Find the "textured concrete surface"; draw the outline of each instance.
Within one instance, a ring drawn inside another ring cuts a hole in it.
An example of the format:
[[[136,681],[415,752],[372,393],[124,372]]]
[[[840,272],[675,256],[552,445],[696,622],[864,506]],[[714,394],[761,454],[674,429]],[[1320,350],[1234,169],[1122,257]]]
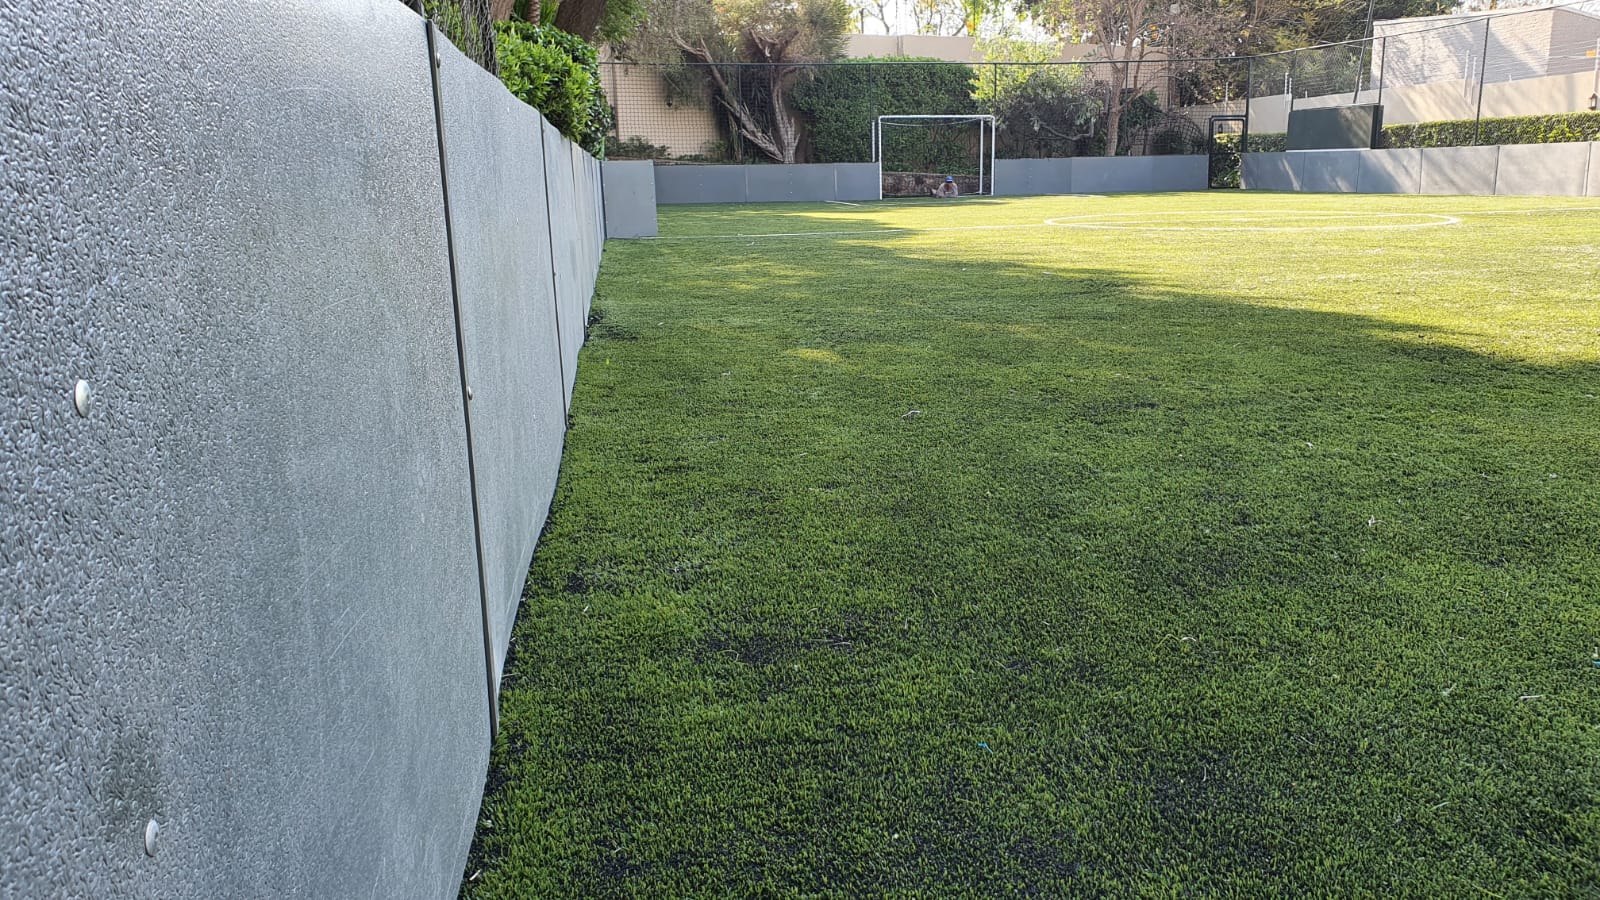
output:
[[[1241,184],[1244,189],[1279,191],[1299,191],[1298,179],[1289,153],[1247,153],[1241,155]]]
[[[855,202],[878,199],[880,187],[880,175],[875,163],[840,163],[834,165],[836,176],[836,201]]]
[[[1373,149],[1373,137],[1381,132],[1382,107],[1375,104],[1364,104],[1359,106],[1343,105],[1295,109],[1288,114],[1286,150],[1297,151]]]
[[[1075,193],[1204,191],[1208,189],[1208,157],[1201,155],[1183,156],[1113,157],[1079,157],[1072,160],[1071,185]]]
[[[454,897],[473,832],[488,756],[487,626],[500,664],[529,554],[553,488],[564,422],[540,119],[449,47],[442,48],[441,81],[461,330],[457,330],[430,65],[423,21],[393,0],[232,0],[199,6],[164,0],[122,8],[109,28],[103,7],[76,0],[7,3],[0,55],[0,572],[0,730],[7,736],[0,813],[13,838],[0,853],[0,896],[39,897]],[[597,163],[557,137],[565,168],[557,228],[571,233],[566,308],[582,323],[602,244]],[[482,609],[469,473],[477,472],[490,617]],[[471,385],[472,465],[458,339]],[[94,392],[86,416],[73,409],[78,378]],[[143,852],[145,823],[162,826],[154,857]]]
[[[857,201],[878,199],[878,170],[875,164],[839,164],[678,166],[655,166],[655,189],[657,204]]]
[[[1396,149],[1392,150],[1372,150],[1360,151],[1357,190],[1362,193],[1415,194],[1421,191],[1421,149]]]
[[[1063,194],[1072,194],[1072,159],[1024,159],[1008,160],[996,160],[994,184],[997,196],[1021,196]]]
[[[747,196],[746,177],[748,166],[719,166],[672,165],[655,167],[656,198],[658,204],[725,203],[746,203]]]
[[[1590,155],[1587,170],[1587,183],[1586,196],[1595,197],[1600,197],[1600,142],[1590,142]]]
[[[655,237],[659,233],[656,209],[654,163],[649,161],[606,161],[603,171],[605,215],[605,222],[608,235],[613,238],[632,238]]]
[[[182,2],[158,0],[107,10],[98,3],[26,0],[6,4],[0,58],[0,405],[0,656],[5,660],[0,729],[6,736],[0,814],[9,836],[0,858],[0,894],[33,897],[453,897],[473,827],[488,753],[484,658],[434,118],[422,21],[392,0]],[[94,387],[88,417],[73,412],[73,383],[81,377]],[[145,855],[141,837],[150,818],[163,826],[155,857]]]
[[[549,226],[545,216],[542,121],[538,113],[512,96],[497,80],[448,43],[441,45],[440,91],[447,157],[447,179],[467,382],[473,388],[469,408],[492,653],[491,671],[498,681],[533,551],[547,514],[559,470],[565,426],[561,363],[551,271]]]
[[[827,164],[780,165],[755,165],[747,167],[746,186],[746,202],[820,202],[838,200],[835,166]]]
[[[1357,191],[1362,151],[1338,150],[1321,151],[1302,151],[1291,154],[1299,190],[1307,192],[1340,193]]]
[[[559,131],[546,122],[542,122],[544,167],[547,189],[558,328],[560,340],[564,397],[569,405],[575,385],[578,356],[584,337],[586,322],[583,312],[587,301],[578,297],[586,281],[581,245],[582,239],[573,157]]]
[[[1589,165],[1590,148],[1588,143],[1559,143],[1551,144],[1503,145],[1499,149],[1495,194],[1507,195],[1584,196]]]
[[[1421,152],[1421,182],[1420,193],[1447,195],[1493,195],[1495,191],[1500,146],[1483,146],[1476,147],[1422,148]]]

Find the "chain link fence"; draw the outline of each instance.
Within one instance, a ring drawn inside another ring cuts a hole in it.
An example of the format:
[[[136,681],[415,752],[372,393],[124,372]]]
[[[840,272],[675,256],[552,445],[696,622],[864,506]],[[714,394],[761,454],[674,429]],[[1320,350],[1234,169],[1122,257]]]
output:
[[[1251,58],[1244,100],[1191,109],[1191,113],[1248,114],[1252,149],[1280,150],[1289,113],[1297,109],[1381,103],[1385,124],[1452,123],[1474,143],[1499,143],[1505,136],[1484,127],[1483,120],[1525,116],[1549,116],[1592,111],[1600,101],[1600,16],[1568,5],[1377,23],[1370,39],[1301,49]]]
[[[448,40],[487,71],[498,76],[499,72],[493,23],[492,0],[399,0],[402,4],[433,21]]]

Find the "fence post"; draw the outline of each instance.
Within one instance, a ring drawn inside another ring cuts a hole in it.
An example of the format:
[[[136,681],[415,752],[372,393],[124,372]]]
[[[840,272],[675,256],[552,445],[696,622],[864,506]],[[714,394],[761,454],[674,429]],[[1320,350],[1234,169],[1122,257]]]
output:
[[[1298,57],[1298,52],[1291,52],[1289,69],[1286,75],[1286,86],[1289,100],[1288,107],[1288,113],[1292,114],[1294,107],[1294,102],[1296,65]]]
[[[1383,101],[1383,92],[1386,79],[1386,61],[1387,35],[1380,39],[1379,70],[1377,103],[1381,106]]]
[[[1481,145],[1481,123],[1483,96],[1486,73],[1487,54],[1491,27],[1491,17],[1484,17],[1485,31],[1482,52],[1480,58],[1480,66],[1477,105],[1475,115],[1475,130],[1474,145]]]
[[[1247,57],[1247,67],[1245,91],[1244,121],[1241,135],[1240,150],[1241,154],[1248,152],[1248,145],[1250,126],[1251,99],[1253,95],[1254,75],[1254,56]]]

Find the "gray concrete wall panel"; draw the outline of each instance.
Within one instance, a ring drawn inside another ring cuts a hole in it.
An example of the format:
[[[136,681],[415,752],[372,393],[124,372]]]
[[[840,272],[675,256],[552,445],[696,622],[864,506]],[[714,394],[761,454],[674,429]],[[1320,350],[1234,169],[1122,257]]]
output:
[[[747,167],[747,202],[821,202],[837,200],[836,171],[832,164],[803,164],[799,165],[754,165]]]
[[[1425,148],[1421,150],[1421,193],[1448,195],[1491,195],[1495,192],[1496,172],[1500,147],[1496,146],[1476,147]]]
[[[1329,150],[1325,151],[1301,151],[1293,154],[1297,180],[1301,190],[1306,192],[1339,193],[1356,192],[1358,187],[1362,153],[1372,151],[1348,150]]]
[[[1590,155],[1587,170],[1587,183],[1586,196],[1595,197],[1600,197],[1600,142],[1591,142],[1590,147]]]
[[[1073,193],[1071,159],[1015,159],[1017,160],[996,160],[994,184],[997,196],[1019,196],[1065,194]]]
[[[603,172],[606,229],[611,238],[632,238],[655,237],[659,233],[656,206],[654,164],[649,161],[606,161]]]
[[[1103,157],[1081,157],[1072,159],[1071,185],[1074,193],[1159,192],[1207,190],[1208,184],[1208,157],[1195,156]]]
[[[492,654],[490,670],[497,686],[532,555],[547,514],[559,472],[565,423],[547,218],[542,213],[545,201],[542,124],[539,114],[512,96],[500,82],[448,43],[442,44],[439,73],[442,117],[447,151],[447,180],[467,382],[474,391],[469,407]]]
[[[1503,195],[1584,196],[1591,147],[1585,143],[1558,143],[1550,144],[1505,145],[1500,146],[1495,193]]]
[[[569,405],[575,385],[578,356],[584,336],[585,324],[583,313],[587,300],[579,295],[584,283],[584,264],[579,242],[580,217],[576,211],[576,188],[571,155],[565,140],[554,126],[542,121],[543,144],[557,312],[564,380],[563,391]]]
[[[0,498],[0,635],[6,667],[0,728],[7,737],[0,814],[9,834],[0,893],[39,897],[453,897],[474,824],[488,753],[484,659],[433,104],[422,20],[391,0],[318,3],[154,0],[118,9],[111,28],[101,4],[27,2],[6,5],[8,41],[0,61],[0,257]],[[74,413],[73,385],[81,377],[94,388],[87,416]],[[155,857],[145,856],[141,836],[148,819],[163,825]]]
[[[1298,180],[1289,153],[1247,153],[1241,155],[1241,185],[1246,190],[1293,191],[1299,190]]]
[[[836,200],[854,202],[879,199],[880,177],[877,165],[872,163],[840,163],[834,165],[836,176]]]
[[[656,194],[658,204],[725,203],[741,203],[747,200],[746,174],[750,166],[717,166],[669,165],[655,167]]]
[[[1357,191],[1365,193],[1416,194],[1421,192],[1421,176],[1422,166],[1420,149],[1396,149],[1392,150],[1370,150],[1360,151]]]

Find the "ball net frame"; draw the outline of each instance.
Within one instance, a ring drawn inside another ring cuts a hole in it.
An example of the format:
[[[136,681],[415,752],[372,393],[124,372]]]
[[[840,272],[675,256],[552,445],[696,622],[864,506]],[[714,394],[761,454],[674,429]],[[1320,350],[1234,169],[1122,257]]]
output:
[[[925,122],[931,125],[936,120],[958,123],[979,122],[978,172],[979,196],[983,195],[983,181],[985,173],[985,126],[989,132],[987,145],[989,185],[988,195],[994,196],[994,169],[997,128],[995,116],[974,114],[962,115],[879,115],[874,122],[871,134],[872,161],[878,165],[878,199],[883,200],[883,127],[886,122],[893,123],[904,120],[920,124]]]

